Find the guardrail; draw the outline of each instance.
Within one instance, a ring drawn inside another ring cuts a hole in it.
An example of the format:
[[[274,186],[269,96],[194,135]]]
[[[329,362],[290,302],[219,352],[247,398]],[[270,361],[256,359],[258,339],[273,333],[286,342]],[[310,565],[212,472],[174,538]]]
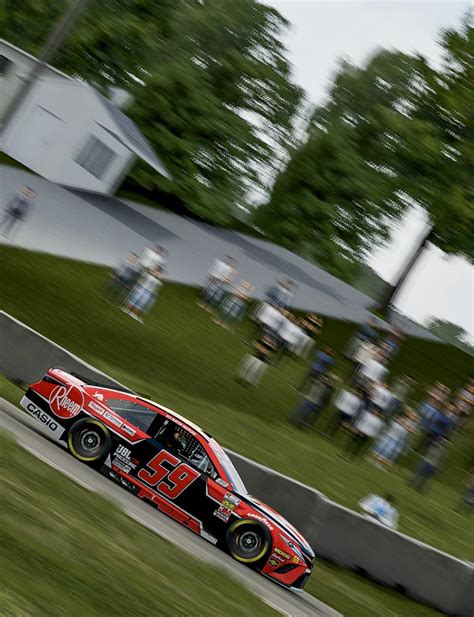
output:
[[[322,493],[229,450],[231,457],[251,493],[257,496],[276,509],[302,532],[320,557],[359,572],[410,597],[456,617],[474,617],[474,566],[402,534],[391,530],[328,499]],[[87,377],[112,386],[121,384],[4,312],[0,311],[0,372],[14,380],[27,383],[37,381],[50,366],[58,365],[79,372]]]

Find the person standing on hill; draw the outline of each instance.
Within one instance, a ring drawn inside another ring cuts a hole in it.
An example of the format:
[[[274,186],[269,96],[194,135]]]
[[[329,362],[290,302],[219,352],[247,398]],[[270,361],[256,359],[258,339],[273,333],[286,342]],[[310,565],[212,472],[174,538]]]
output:
[[[221,303],[229,289],[237,277],[236,262],[232,257],[226,255],[225,259],[214,259],[209,269],[207,282],[202,292],[198,305],[208,311],[213,313]]]
[[[16,225],[27,217],[34,203],[36,196],[36,192],[27,186],[23,186],[10,201],[5,210],[4,215],[0,222],[0,229],[3,229],[2,234],[7,239]]]

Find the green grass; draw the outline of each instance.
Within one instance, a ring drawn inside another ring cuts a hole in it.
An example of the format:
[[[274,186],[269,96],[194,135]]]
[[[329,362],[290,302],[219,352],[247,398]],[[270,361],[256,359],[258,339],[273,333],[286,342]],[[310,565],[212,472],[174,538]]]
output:
[[[107,616],[115,612],[118,605],[122,616],[152,615],[270,615],[274,612],[247,591],[211,566],[205,565],[136,523],[104,499],[88,491],[36,459],[0,431],[0,461],[2,500],[0,515],[0,535],[2,550],[0,554],[0,615],[4,617]],[[394,617],[400,615],[414,617],[433,617],[440,614],[330,564],[318,562],[317,571],[311,580],[309,589],[323,601],[343,612],[348,617]],[[5,394],[5,381],[1,380],[0,394]],[[67,579],[67,594],[61,592]],[[206,580],[206,586],[200,585],[200,580]]]
[[[314,432],[305,434],[289,424],[286,419],[299,399],[291,385],[298,383],[306,369],[304,363],[288,361],[268,372],[257,390],[242,389],[233,379],[235,368],[248,349],[244,342],[251,325],[245,322],[235,335],[222,330],[195,304],[196,290],[167,283],[143,326],[97,297],[106,278],[103,268],[2,246],[0,250],[0,307],[126,384],[179,411],[213,434],[224,445],[316,488],[342,504],[355,509],[360,498],[371,492],[392,491],[398,499],[401,516],[401,531],[465,559],[472,559],[474,522],[453,512],[463,486],[465,470],[469,467],[474,429],[472,421],[454,443],[446,465],[425,498],[407,488],[406,481],[415,462],[410,457],[398,471],[386,474],[362,462],[350,463],[339,456],[341,444],[327,441]],[[312,577],[308,590],[348,615],[431,615],[427,608],[414,604],[412,609],[405,598],[349,573],[322,563]],[[472,370],[471,358],[457,349],[439,344],[413,340],[406,342],[393,367],[394,374],[402,370],[411,374],[419,381],[419,389],[438,378],[451,386],[458,387]],[[321,340],[341,351],[353,330],[352,325],[327,319]],[[19,389],[0,381],[0,388],[10,400],[19,400]],[[347,375],[350,366],[340,356],[337,369],[341,376]],[[359,598],[360,614],[352,610],[353,597]]]
[[[0,510],[0,572],[0,612],[1,616],[94,617],[116,615],[143,617],[151,615],[176,616],[202,615],[267,616],[278,614],[241,585],[217,569],[193,557],[132,520],[111,503],[78,485],[40,461],[20,447],[4,434],[0,432],[0,457],[2,506]]]

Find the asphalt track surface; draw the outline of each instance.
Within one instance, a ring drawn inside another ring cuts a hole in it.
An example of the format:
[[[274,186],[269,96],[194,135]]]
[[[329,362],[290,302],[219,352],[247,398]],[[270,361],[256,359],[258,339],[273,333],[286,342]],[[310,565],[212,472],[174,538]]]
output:
[[[112,501],[133,519],[167,540],[176,544],[195,557],[213,565],[243,584],[270,606],[284,615],[295,617],[305,616],[320,617],[341,617],[341,615],[312,596],[306,593],[288,591],[239,563],[212,545],[163,514],[157,511],[102,475],[76,460],[62,447],[48,438],[42,431],[42,427],[18,408],[0,398],[0,427],[10,433],[20,445],[51,466],[60,471],[87,489],[98,493]],[[313,575],[317,575],[317,565]]]

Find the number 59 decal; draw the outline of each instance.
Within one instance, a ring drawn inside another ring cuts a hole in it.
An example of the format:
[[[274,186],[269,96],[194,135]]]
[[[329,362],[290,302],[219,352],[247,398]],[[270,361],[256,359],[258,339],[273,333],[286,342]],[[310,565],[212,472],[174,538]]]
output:
[[[146,464],[150,470],[143,468],[137,474],[139,478],[166,496],[171,499],[175,499],[201,475],[189,466],[184,463],[180,464],[180,460],[169,452],[161,450],[153,459]],[[164,465],[166,464],[171,465],[171,469]]]

